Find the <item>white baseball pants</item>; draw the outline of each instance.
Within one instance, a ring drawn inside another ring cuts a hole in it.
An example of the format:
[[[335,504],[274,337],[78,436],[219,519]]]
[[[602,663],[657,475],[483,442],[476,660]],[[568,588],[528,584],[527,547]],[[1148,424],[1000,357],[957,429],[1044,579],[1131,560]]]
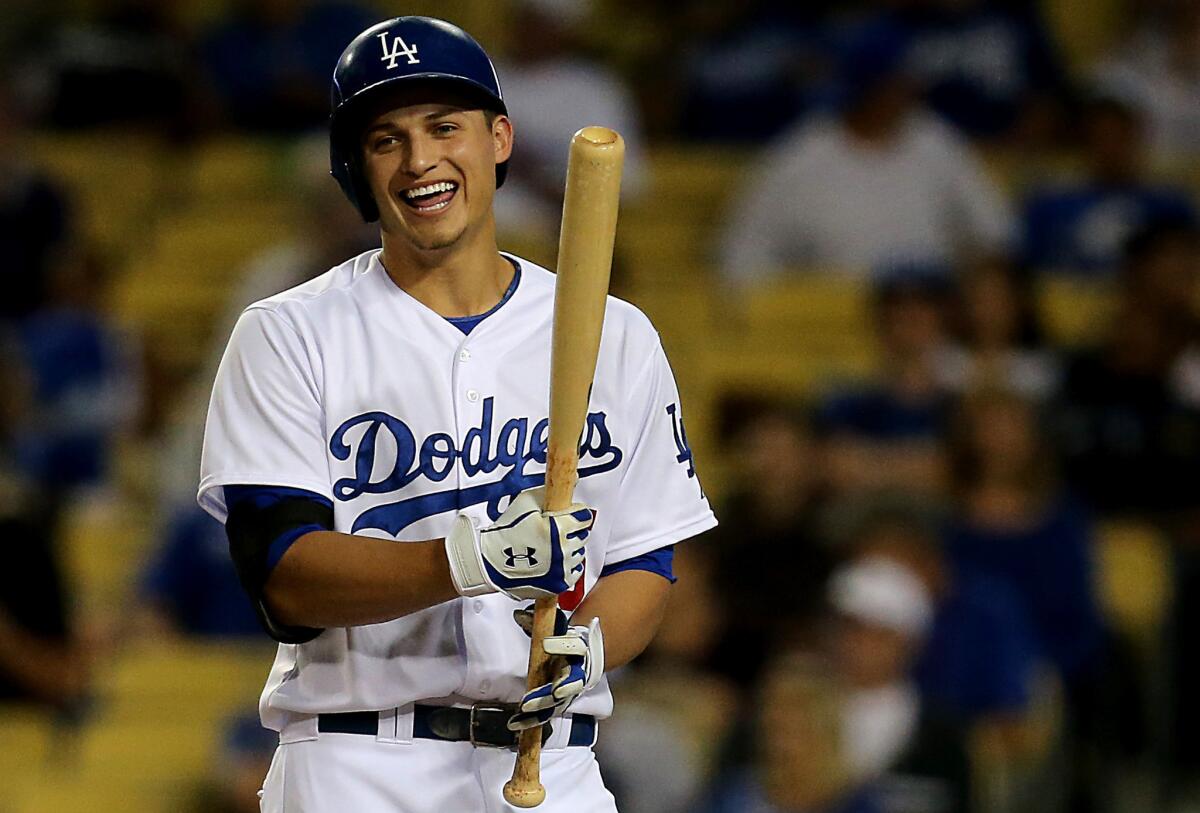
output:
[[[286,727],[263,786],[261,809],[264,813],[516,813],[521,810],[504,802],[501,789],[511,775],[515,759],[515,750],[411,737],[411,721],[385,733],[383,721],[379,736],[339,733],[316,733],[315,719]],[[544,746],[541,759],[541,780],[547,791],[546,801],[533,810],[537,813],[617,813],[613,797],[604,786],[592,748],[584,746],[566,746],[556,734]]]

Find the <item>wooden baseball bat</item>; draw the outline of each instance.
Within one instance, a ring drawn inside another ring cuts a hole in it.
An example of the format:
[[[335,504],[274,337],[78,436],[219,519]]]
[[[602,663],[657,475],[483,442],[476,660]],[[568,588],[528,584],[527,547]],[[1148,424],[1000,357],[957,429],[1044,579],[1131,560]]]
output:
[[[545,510],[560,510],[570,506],[577,477],[578,447],[584,426],[600,341],[615,237],[619,191],[625,144],[618,132],[594,125],[579,130],[571,140],[558,255],[553,324]],[[512,805],[524,808],[537,806],[545,799],[545,789],[540,782],[541,726],[522,731],[512,778],[504,785],[503,796]],[[530,690],[551,680],[550,659],[542,649],[542,640],[553,633],[557,599],[552,597],[536,601],[530,653],[527,686]]]

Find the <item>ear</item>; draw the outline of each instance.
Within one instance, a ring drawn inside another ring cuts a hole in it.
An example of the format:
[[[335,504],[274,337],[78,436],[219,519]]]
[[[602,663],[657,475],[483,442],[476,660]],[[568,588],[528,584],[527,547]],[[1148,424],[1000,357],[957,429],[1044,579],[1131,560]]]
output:
[[[496,116],[492,124],[492,134],[495,160],[497,164],[507,161],[511,156],[514,140],[514,133],[511,121],[507,116],[501,114]]]

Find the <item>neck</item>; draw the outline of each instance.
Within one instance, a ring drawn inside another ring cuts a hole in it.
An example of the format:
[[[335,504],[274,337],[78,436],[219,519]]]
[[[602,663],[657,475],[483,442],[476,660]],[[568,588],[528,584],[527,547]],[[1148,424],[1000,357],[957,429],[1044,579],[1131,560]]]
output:
[[[427,250],[415,246],[403,236],[383,231],[381,261],[390,279],[410,296],[444,317],[474,316],[487,312],[502,299],[515,273],[512,264],[499,254],[496,244],[494,220],[490,222],[473,237],[466,233],[451,247]]]

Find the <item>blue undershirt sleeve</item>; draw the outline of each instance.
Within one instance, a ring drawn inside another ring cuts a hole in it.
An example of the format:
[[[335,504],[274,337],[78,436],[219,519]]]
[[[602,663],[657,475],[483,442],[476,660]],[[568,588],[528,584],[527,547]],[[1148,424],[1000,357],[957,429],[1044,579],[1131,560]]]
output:
[[[656,574],[675,584],[677,580],[672,569],[674,545],[670,545],[662,548],[621,561],[606,565],[600,574],[601,578],[620,572],[630,570],[642,570]]]

